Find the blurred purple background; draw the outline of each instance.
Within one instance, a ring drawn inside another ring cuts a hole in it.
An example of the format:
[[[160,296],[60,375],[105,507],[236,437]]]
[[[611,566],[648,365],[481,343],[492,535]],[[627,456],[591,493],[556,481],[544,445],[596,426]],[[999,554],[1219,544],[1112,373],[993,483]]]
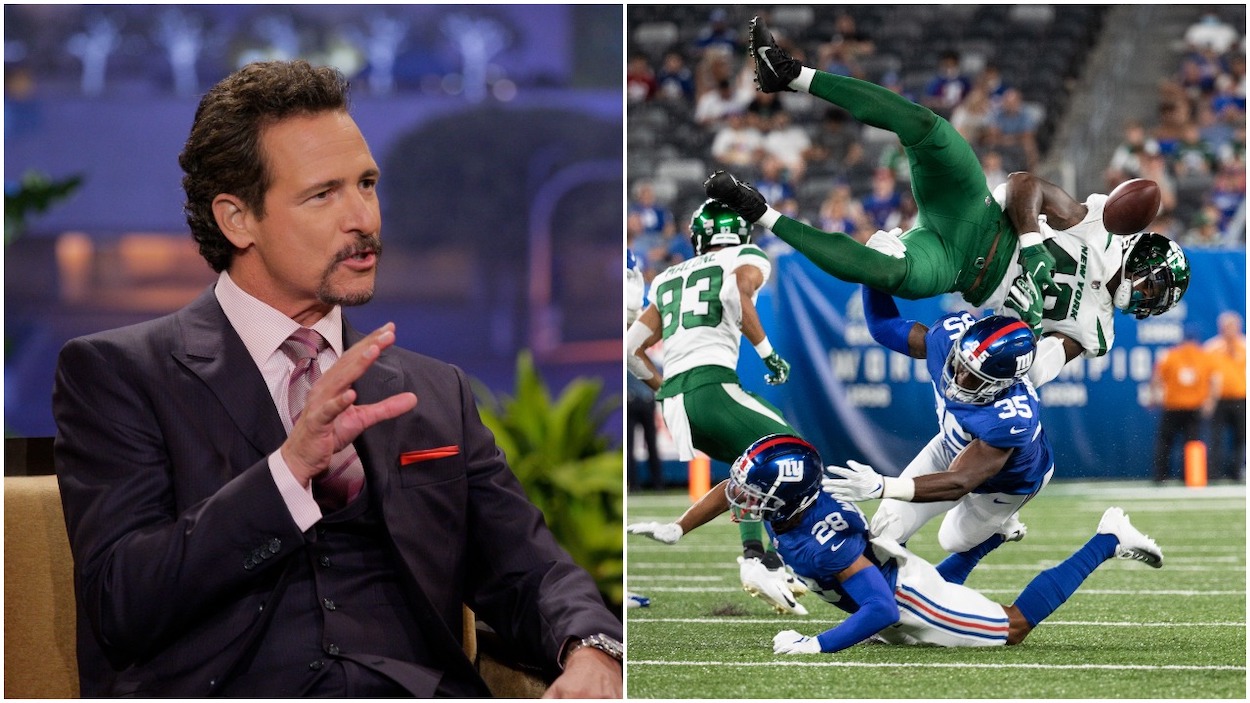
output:
[[[387,244],[374,302],[347,313],[361,330],[394,319],[401,345],[453,362],[497,392],[511,392],[517,351],[531,349],[553,393],[577,376],[602,379],[608,396],[621,395],[622,148],[621,9],[609,6],[194,5],[183,6],[5,5],[5,182],[7,195],[32,171],[53,180],[82,176],[81,188],[32,218],[13,240],[6,220],[5,277],[5,425],[9,435],[53,435],[50,396],[57,352],[68,338],[165,314],[188,302],[215,278],[185,231],[178,157],[200,95],[217,80],[248,60],[299,57],[337,66],[352,79],[353,113],[382,168],[383,237]],[[604,428],[618,445],[621,422],[617,411]]]

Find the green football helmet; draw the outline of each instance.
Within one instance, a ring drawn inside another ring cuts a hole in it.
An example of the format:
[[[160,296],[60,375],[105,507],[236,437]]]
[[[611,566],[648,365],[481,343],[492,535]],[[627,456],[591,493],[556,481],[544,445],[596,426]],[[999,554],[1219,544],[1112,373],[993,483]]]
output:
[[[1158,233],[1146,232],[1135,236],[1126,247],[1121,270],[1121,280],[1114,293],[1114,304],[1116,308],[1140,320],[1152,315],[1159,315],[1173,308],[1181,299],[1188,287],[1190,278],[1190,267],[1184,252],[1175,242]]]
[[[690,239],[696,254],[701,255],[707,252],[712,246],[734,246],[749,243],[751,225],[742,217],[717,200],[708,199],[694,212],[690,225]]]

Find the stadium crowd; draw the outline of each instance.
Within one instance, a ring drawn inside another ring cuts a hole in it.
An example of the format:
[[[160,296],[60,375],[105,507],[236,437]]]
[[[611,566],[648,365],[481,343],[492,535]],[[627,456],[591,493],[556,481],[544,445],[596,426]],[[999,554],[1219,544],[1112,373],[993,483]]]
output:
[[[906,159],[893,134],[859,124],[840,108],[826,109],[805,93],[761,94],[754,88],[744,32],[725,10],[714,7],[692,42],[672,36],[668,44],[633,53],[627,71],[629,109],[632,185],[627,228],[629,245],[641,263],[647,282],[662,269],[691,255],[684,219],[702,199],[699,173],[723,168],[750,179],[777,210],[827,231],[843,231],[863,241],[878,229],[908,228],[915,214]],[[1124,136],[1104,172],[1107,192],[1126,179],[1141,177],[1158,181],[1164,191],[1163,210],[1152,228],[1190,247],[1245,247],[1245,43],[1240,31],[1215,15],[1206,15],[1184,33],[1185,49],[1173,74],[1160,83],[1156,113],[1140,115],[1124,127]],[[992,189],[1011,171],[1037,169],[1064,103],[1055,88],[1079,69],[1080,58],[1036,68],[1052,73],[1049,82],[1032,78],[1027,85],[1015,85],[992,55],[964,55],[956,48],[898,56],[897,38],[885,52],[849,11],[837,14],[832,33],[777,32],[784,49],[826,71],[880,83],[946,116],[977,150]],[[680,163],[684,159],[697,164],[692,172],[661,179],[666,160]],[[755,239],[770,254],[787,247],[766,231]],[[1076,55],[1089,48],[1075,39]]]

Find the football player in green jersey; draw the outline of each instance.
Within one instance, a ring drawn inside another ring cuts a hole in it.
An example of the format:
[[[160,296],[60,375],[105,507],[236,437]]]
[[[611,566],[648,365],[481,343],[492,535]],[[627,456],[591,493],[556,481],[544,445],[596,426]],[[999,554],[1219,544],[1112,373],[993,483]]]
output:
[[[1066,362],[1083,353],[1087,356],[1103,355],[1111,345],[1110,314],[1116,309],[1141,317],[1164,312],[1176,304],[1188,285],[1189,266],[1179,246],[1154,232],[1125,237],[1108,234],[1101,221],[1106,195],[1094,194],[1082,204],[1050,182],[1026,173],[1012,173],[1007,184],[991,193],[974,150],[943,117],[883,87],[803,66],[779,47],[758,17],[750,26],[750,49],[759,88],[762,92],[804,91],[846,109],[859,121],[897,134],[911,165],[913,193],[918,211],[915,227],[902,235],[880,232],[865,245],[844,234],[823,232],[778,213],[754,188],[723,171],[712,175],[705,185],[708,195],[728,205],[747,220],[768,228],[826,272],[849,282],[861,283],[902,298],[917,299],[958,291],[970,305],[1013,310],[1042,337],[1030,377],[1037,386],[1055,377]],[[1055,323],[1080,317],[1078,334],[1068,325],[1057,328]],[[1085,261],[1097,259],[1098,266],[1081,266],[1083,246]],[[1076,308],[1084,301],[1085,314]]]
[[[742,388],[736,370],[742,336],[752,344],[768,370],[765,381],[774,385],[786,382],[790,366],[771,346],[753,303],[772,270],[765,252],[749,242],[751,225],[723,204],[709,199],[693,214],[690,237],[697,256],[658,273],[651,286],[650,303],[627,331],[627,361],[631,372],[656,390],[667,426],[683,462],[694,458],[696,449],[715,459],[730,463],[761,436],[778,433],[796,434],[780,411],[761,397]],[[744,547],[739,573],[745,589],[782,612],[807,613],[794,597],[807,591],[784,567],[756,517],[736,515]],[[700,517],[710,504],[699,500],[678,522],[630,524],[629,531],[671,544],[707,518]],[[645,350],[663,341],[663,378]]]

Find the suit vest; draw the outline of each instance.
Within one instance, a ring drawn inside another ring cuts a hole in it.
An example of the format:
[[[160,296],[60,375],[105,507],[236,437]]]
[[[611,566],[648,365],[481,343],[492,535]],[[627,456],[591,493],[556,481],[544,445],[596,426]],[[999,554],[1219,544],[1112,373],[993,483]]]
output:
[[[324,518],[307,533],[309,539],[301,554],[294,556],[278,600],[261,607],[275,607],[266,631],[257,639],[255,652],[243,662],[237,675],[222,688],[219,694],[270,697],[316,695],[366,697],[390,695],[432,696],[439,677],[405,591],[381,514],[365,489],[355,501]]]

